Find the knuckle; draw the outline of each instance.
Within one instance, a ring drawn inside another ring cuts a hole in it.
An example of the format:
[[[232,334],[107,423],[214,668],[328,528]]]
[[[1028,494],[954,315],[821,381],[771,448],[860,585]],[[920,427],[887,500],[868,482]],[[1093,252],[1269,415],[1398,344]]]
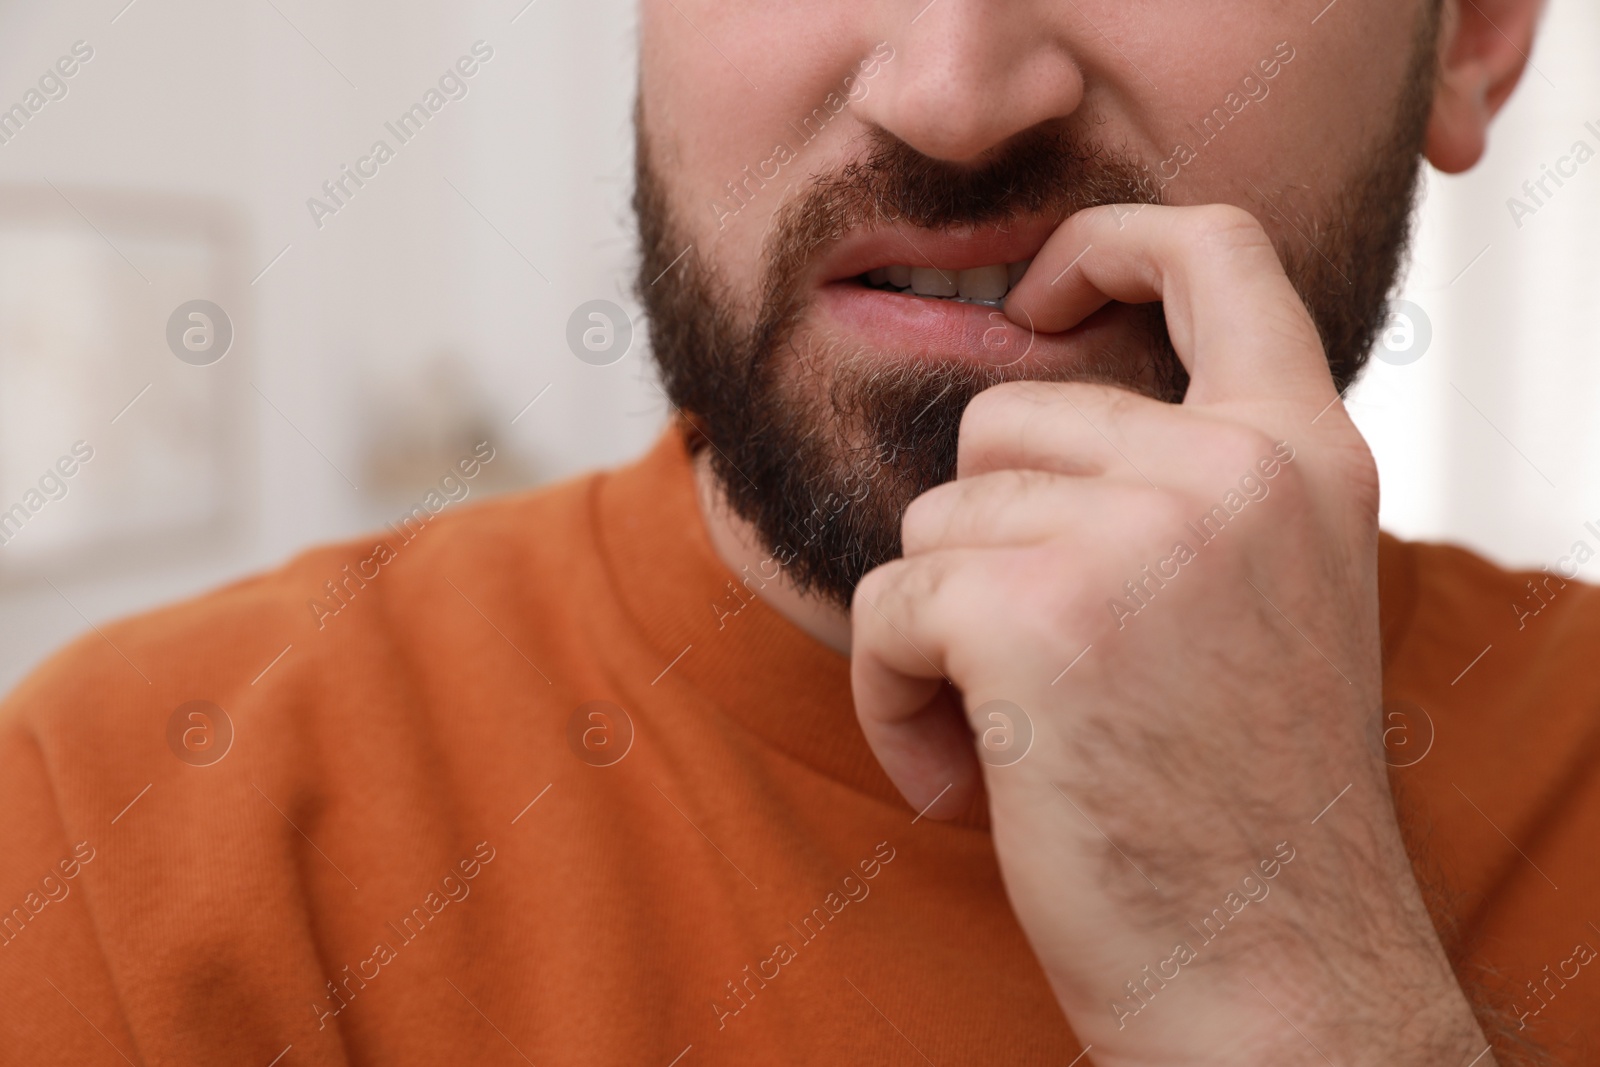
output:
[[[937,555],[932,555],[913,560],[902,561],[901,578],[890,591],[891,596],[897,598],[896,604],[905,608],[907,616],[920,615],[940,603],[942,594],[947,590],[951,569],[947,560]]]
[[[966,489],[971,508],[990,512],[995,511],[1014,500],[1027,497],[1056,483],[1060,477],[1047,471],[1025,468],[1006,468],[970,480]]]
[[[1097,382],[1076,382],[1062,384],[1077,411],[1097,432],[1117,436],[1122,421],[1146,405],[1160,403],[1123,386]]]
[[[1259,459],[1273,454],[1276,442],[1271,436],[1260,430],[1247,425],[1232,424],[1219,427],[1214,432],[1211,444],[1212,455],[1220,467],[1218,474],[1225,478],[1236,479],[1239,475],[1253,471]]]
[[[1197,208],[1191,217],[1191,232],[1196,244],[1205,248],[1235,250],[1271,245],[1265,230],[1258,218],[1243,208],[1227,204],[1212,204]]]
[[[1094,574],[1099,568],[1084,565],[1082,557],[1062,553],[1058,546],[1041,548],[1017,555],[1003,576],[1011,628],[1021,627],[1024,632],[1018,638],[1041,652],[1053,653],[1080,640],[1096,618],[1096,607]]]
[[[963,434],[970,428],[998,427],[1006,425],[1021,413],[1035,408],[1047,399],[1049,387],[1045,382],[1018,380],[999,383],[981,391],[969,402],[963,416],[962,425]]]
[[[882,565],[865,575],[857,585],[852,603],[853,624],[868,635],[876,635],[879,640],[892,640],[895,633],[903,635],[909,626],[926,627],[929,619],[938,617],[949,568],[937,554],[913,559],[899,559]]]
[[[1019,380],[995,385],[977,394],[968,404],[962,416],[957,441],[957,471],[964,472],[983,469],[987,461],[1014,448],[1034,415],[1050,402],[1050,385],[1040,382]]]
[[[948,529],[950,517],[960,505],[958,483],[950,482],[933,488],[913,499],[902,514],[901,523],[902,552],[906,555],[918,554],[939,543]]]
[[[984,474],[955,480],[936,487],[913,500],[902,516],[902,547],[905,555],[914,555],[946,545],[990,541],[996,533],[1006,530],[1018,507],[1025,507],[1038,491],[1049,488],[1058,477],[1047,472],[1020,468],[1004,468]]]
[[[1159,489],[1143,493],[1133,506],[1135,513],[1135,523],[1145,539],[1165,548],[1163,539],[1177,534],[1192,517],[1193,501],[1182,495],[1172,491]]]
[[[897,560],[879,566],[866,573],[857,583],[852,600],[852,614],[861,614],[864,605],[878,605],[883,601],[896,578],[896,571],[904,569],[904,562]],[[874,609],[869,606],[864,609],[869,612]]]

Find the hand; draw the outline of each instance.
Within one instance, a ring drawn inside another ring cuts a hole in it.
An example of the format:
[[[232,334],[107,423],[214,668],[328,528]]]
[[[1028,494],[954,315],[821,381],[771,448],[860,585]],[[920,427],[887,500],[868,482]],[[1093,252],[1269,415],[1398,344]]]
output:
[[[1192,379],[1184,403],[1173,406],[1100,385],[1021,382],[993,387],[971,402],[961,425],[957,479],[914,500],[903,520],[904,557],[866,575],[853,602],[853,686],[862,727],[882,764],[913,807],[935,818],[964,811],[984,774],[999,862],[1013,907],[1075,1030],[1097,1064],[1466,1063],[1487,1047],[1430,924],[1398,829],[1382,756],[1375,465],[1334,389],[1316,330],[1257,221],[1239,208],[1217,207],[1100,208],[1072,215],[1053,236],[1006,302],[1007,317],[1046,332],[1068,329],[1109,301],[1163,303],[1170,336]],[[1014,749],[1032,732],[1026,755],[977,757],[1009,730]]]

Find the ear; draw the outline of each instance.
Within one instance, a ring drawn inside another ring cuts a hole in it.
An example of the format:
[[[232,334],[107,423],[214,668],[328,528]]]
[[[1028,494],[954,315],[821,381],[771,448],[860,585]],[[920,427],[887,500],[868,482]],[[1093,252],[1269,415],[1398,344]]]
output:
[[[1437,79],[1424,152],[1433,166],[1447,173],[1460,173],[1476,164],[1486,148],[1488,124],[1516,87],[1527,65],[1544,0],[1441,0]]]

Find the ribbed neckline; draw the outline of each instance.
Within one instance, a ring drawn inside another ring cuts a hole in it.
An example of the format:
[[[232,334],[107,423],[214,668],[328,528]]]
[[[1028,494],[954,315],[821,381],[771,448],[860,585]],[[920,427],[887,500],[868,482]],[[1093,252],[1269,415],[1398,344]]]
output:
[[[848,659],[815,640],[745,589],[714,551],[696,496],[692,463],[683,428],[674,425],[639,462],[596,478],[593,501],[597,543],[614,580],[617,597],[658,656],[662,673],[652,684],[669,692],[687,687],[763,741],[829,778],[887,802],[906,805],[877,762],[859,729],[853,706]],[[1399,646],[1415,600],[1415,580],[1405,544],[1385,534],[1380,539],[1381,628],[1386,663]],[[987,828],[987,802],[981,795],[957,825]]]
[[[614,578],[619,599],[659,657],[664,674],[653,683],[670,691],[687,687],[768,744],[829,778],[894,805],[906,804],[873,756],[855,717],[847,658],[812,638],[743,587],[713,549],[696,497],[692,463],[682,429],[673,427],[640,462],[600,477],[594,495],[598,543]],[[963,824],[986,826],[986,805],[976,805]],[[719,620],[719,611],[737,611]]]

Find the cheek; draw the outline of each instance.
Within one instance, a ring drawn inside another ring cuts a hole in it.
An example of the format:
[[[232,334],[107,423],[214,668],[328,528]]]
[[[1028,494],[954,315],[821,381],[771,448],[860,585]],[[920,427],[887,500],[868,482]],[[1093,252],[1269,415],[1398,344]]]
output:
[[[1167,190],[1173,203],[1228,202],[1246,206],[1259,216],[1279,244],[1301,240],[1278,213],[1314,212],[1359,171],[1372,154],[1374,137],[1388,133],[1411,63],[1418,5],[1378,0],[1343,0],[1312,28],[1299,18],[1263,21],[1205,58],[1206,84],[1194,88],[1189,104],[1170,99],[1167,112],[1196,150],[1196,160]],[[1232,116],[1223,134],[1208,141],[1201,122],[1231,91],[1248,100],[1243,79],[1251,75],[1268,95]],[[1244,176],[1275,202],[1276,210],[1263,210],[1260,196]],[[1277,65],[1274,78],[1263,78],[1259,64],[1266,59]]]
[[[759,264],[760,249],[778,208],[815,174],[836,170],[842,160],[844,146],[862,127],[848,106],[836,114],[826,113],[825,100],[853,75],[876,42],[860,7],[831,0],[796,7],[734,4],[697,0],[645,0],[641,5],[641,84],[643,120],[655,168],[671,202],[675,225],[684,243],[694,242],[698,254],[711,255],[724,279],[750,278]],[[820,107],[827,116],[822,124],[807,121]]]

